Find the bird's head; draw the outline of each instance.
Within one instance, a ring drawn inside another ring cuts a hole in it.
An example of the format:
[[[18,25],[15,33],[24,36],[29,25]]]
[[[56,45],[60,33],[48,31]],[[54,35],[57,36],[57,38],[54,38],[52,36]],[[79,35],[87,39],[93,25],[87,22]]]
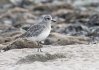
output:
[[[53,20],[51,15],[42,15],[43,21],[46,22],[51,22],[51,21],[55,22],[55,20]]]

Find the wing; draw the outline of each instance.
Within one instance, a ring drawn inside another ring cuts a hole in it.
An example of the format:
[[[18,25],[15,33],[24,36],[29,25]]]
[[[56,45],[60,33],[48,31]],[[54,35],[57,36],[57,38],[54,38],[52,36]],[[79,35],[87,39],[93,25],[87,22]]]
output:
[[[45,27],[44,25],[34,25],[30,27],[27,31],[26,33],[25,31],[25,33],[20,36],[22,37],[28,37],[37,36],[42,32]]]

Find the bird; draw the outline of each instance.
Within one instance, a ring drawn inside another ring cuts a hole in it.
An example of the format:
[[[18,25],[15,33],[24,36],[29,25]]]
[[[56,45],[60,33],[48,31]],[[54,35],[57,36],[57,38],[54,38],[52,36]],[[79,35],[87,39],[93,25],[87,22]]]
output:
[[[41,46],[40,42],[45,40],[49,35],[51,31],[51,23],[56,21],[54,19],[53,20],[51,15],[43,15],[37,20],[40,22],[37,22],[29,27],[29,29],[24,33],[18,37],[18,39],[21,38],[21,39],[25,39],[31,41],[39,43],[38,44],[38,46]],[[38,48],[38,51],[42,52],[41,48]]]

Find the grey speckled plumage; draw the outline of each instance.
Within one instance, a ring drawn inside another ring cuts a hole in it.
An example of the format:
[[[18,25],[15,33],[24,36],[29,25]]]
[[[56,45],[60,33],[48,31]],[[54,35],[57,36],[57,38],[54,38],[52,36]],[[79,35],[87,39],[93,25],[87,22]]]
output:
[[[28,40],[37,41],[41,41],[47,38],[47,37],[50,33],[51,29],[51,25],[52,17],[49,15],[42,15],[40,18],[40,22],[37,23],[31,26],[27,31],[28,32],[26,32],[19,37],[22,38],[26,38]]]
[[[24,37],[22,38],[27,37],[28,38],[29,37],[33,37],[31,36],[35,37],[39,35],[43,30],[45,27],[44,25],[34,25],[30,27],[27,31],[28,32],[26,32],[20,37]]]

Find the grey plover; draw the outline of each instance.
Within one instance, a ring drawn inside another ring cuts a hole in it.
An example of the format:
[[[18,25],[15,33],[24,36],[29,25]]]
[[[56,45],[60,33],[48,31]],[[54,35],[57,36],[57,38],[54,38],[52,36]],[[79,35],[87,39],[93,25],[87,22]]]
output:
[[[26,31],[28,32],[26,32],[19,37],[24,38],[28,39],[27,40],[40,41],[41,41],[47,38],[47,37],[50,33],[51,29],[51,21],[53,21],[52,17],[49,15],[42,15],[40,19],[41,19],[40,22],[33,25]]]
[[[50,33],[51,29],[51,22],[54,21],[56,21],[52,19],[51,15],[42,15],[38,21],[40,22],[36,22],[34,25],[30,26],[30,27],[26,32],[21,35],[17,37],[17,39],[9,44],[8,46],[12,44],[14,42],[19,39],[25,39],[35,42],[37,42],[39,47],[38,46],[38,51],[41,51],[41,46],[40,42],[46,39]],[[8,47],[8,49],[9,49],[9,48]]]
[[[54,21],[56,21],[52,19],[51,15],[43,15],[40,17],[40,21],[37,23],[31,26],[27,31],[28,32],[26,32],[19,37],[24,38],[31,41],[35,41],[39,42],[45,40],[48,36],[50,34],[51,28],[51,22]],[[41,51],[40,47],[39,50]],[[38,44],[39,44],[39,43],[38,42]]]
[[[40,42],[46,39],[50,33],[51,29],[51,22],[54,21],[55,22],[54,18],[53,20],[51,16],[52,15],[43,15],[40,17],[41,18],[37,20],[40,22],[36,22],[34,25],[30,26],[30,28],[24,33],[16,38],[17,39],[11,42],[7,45],[7,49],[6,48],[2,49],[5,51],[9,50],[9,47],[8,46],[9,46],[16,41],[20,39],[25,39],[35,42],[37,42],[39,47],[38,46],[38,51],[42,52],[41,51],[41,46]]]

